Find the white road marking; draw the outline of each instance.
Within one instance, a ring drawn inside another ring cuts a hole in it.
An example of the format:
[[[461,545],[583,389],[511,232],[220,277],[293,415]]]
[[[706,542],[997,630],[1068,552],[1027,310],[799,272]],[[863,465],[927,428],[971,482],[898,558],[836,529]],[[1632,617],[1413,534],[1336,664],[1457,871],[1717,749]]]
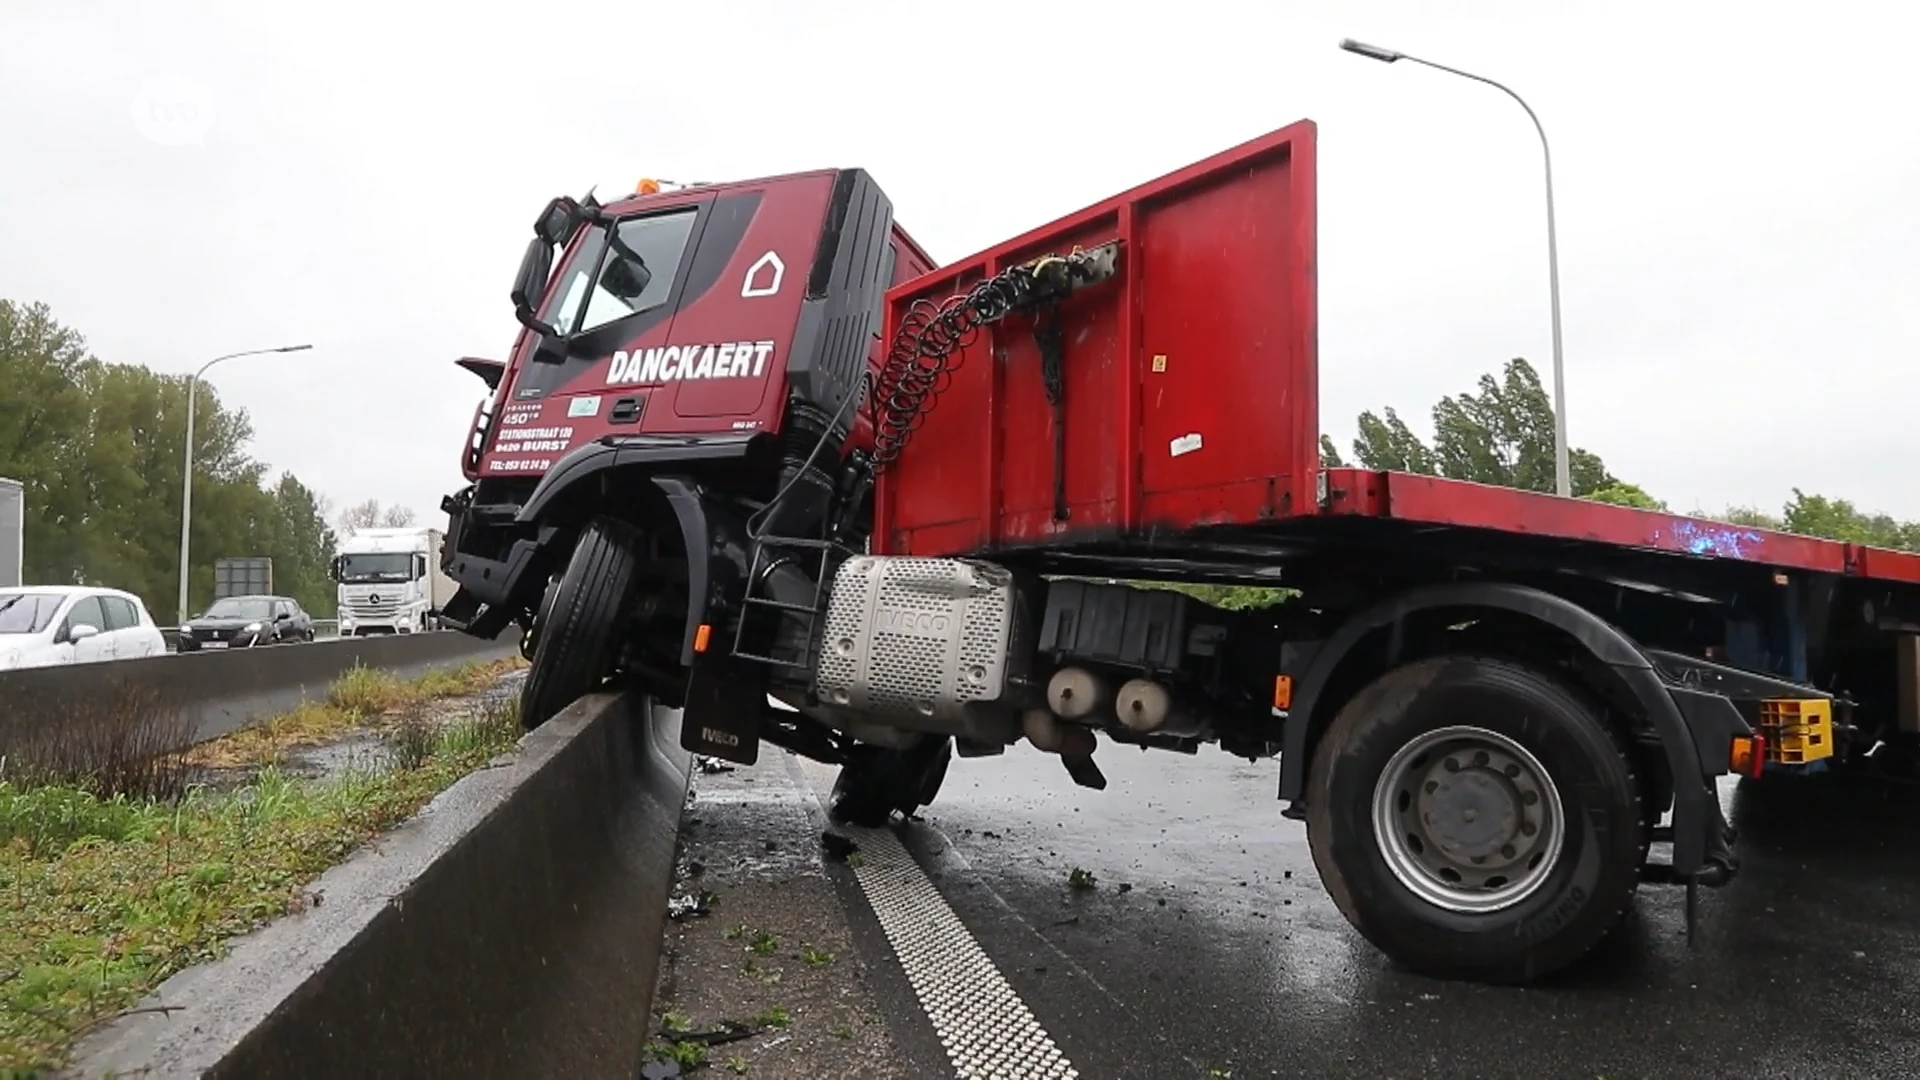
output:
[[[1075,1080],[1077,1072],[899,840],[885,830],[844,828],[859,847],[860,862],[853,872],[960,1078]]]
[[[900,841],[889,830],[838,826],[858,847],[859,858],[852,871],[960,1080],[1078,1080],[1078,1072]],[[823,802],[833,774],[813,762],[794,759],[810,781],[811,795]]]

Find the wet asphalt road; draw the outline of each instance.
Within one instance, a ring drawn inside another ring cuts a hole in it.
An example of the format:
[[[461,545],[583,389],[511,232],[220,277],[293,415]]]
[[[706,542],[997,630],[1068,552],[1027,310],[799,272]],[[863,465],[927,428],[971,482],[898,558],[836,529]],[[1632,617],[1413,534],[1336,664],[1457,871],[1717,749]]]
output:
[[[1098,758],[1110,781],[1105,792],[1072,787],[1058,761],[1021,746],[998,758],[955,761],[939,800],[899,834],[1083,1077],[1608,1077],[1920,1077],[1920,843],[1899,825],[1920,820],[1920,797],[1851,789],[1846,802],[1802,792],[1726,791],[1725,800],[1742,833],[1743,874],[1729,889],[1702,891],[1699,934],[1688,948],[1681,889],[1644,887],[1625,935],[1580,969],[1547,985],[1514,990],[1439,982],[1398,971],[1349,928],[1319,886],[1301,825],[1279,817],[1276,762],[1248,763],[1211,750],[1187,758],[1104,745]],[[1096,889],[1072,890],[1067,880],[1076,867],[1096,875]],[[809,764],[807,778],[822,792],[832,774]]]

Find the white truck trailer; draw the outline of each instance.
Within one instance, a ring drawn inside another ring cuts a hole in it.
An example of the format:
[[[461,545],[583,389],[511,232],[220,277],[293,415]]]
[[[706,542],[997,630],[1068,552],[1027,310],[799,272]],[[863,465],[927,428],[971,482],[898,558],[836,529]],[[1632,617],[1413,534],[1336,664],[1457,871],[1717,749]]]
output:
[[[429,527],[362,528],[341,540],[329,571],[336,584],[340,636],[419,632],[439,628],[441,610],[458,586],[440,567],[444,530]]]

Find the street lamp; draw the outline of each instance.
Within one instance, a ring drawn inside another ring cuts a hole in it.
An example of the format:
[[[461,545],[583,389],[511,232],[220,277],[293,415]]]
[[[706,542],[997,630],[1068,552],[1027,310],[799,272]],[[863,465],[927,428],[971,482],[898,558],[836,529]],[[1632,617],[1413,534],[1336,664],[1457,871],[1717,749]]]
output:
[[[248,356],[302,351],[310,349],[311,345],[303,344],[275,348],[254,350],[223,355],[206,362],[189,379],[184,445],[183,504],[179,559],[178,626],[183,626],[188,620],[189,551],[196,391],[198,383],[207,370],[225,360]]]
[[[1405,60],[1489,85],[1511,96],[1524,109],[1539,133],[1545,161],[1547,225],[1553,361],[1556,491],[1563,498],[1571,495],[1570,468],[1566,418],[1557,246],[1550,148],[1544,128],[1534,110],[1512,89],[1494,80],[1403,53],[1347,38],[1339,44],[1342,49],[1360,56],[1387,63]]]

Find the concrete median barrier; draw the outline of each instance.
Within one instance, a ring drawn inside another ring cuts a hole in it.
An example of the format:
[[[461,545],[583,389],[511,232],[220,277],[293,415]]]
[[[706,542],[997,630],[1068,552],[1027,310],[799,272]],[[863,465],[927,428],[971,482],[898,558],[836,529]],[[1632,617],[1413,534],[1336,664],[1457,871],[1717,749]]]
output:
[[[640,1068],[691,761],[678,744],[679,713],[662,709],[644,715],[620,695],[585,697],[525,738],[510,764],[465,776],[405,825],[319,878],[309,888],[322,902],[235,942],[228,957],[169,978],[141,1007],[83,1040],[67,1074],[273,1078],[299,1076],[634,1077]]]
[[[512,656],[518,649],[517,631],[490,641],[451,631],[419,634],[325,640],[312,643],[191,653],[0,672],[0,759],[58,739],[75,725],[114,716],[142,716],[147,749],[158,752],[209,740],[326,694],[330,683],[357,665],[389,671],[401,678],[415,677],[435,668]]]

